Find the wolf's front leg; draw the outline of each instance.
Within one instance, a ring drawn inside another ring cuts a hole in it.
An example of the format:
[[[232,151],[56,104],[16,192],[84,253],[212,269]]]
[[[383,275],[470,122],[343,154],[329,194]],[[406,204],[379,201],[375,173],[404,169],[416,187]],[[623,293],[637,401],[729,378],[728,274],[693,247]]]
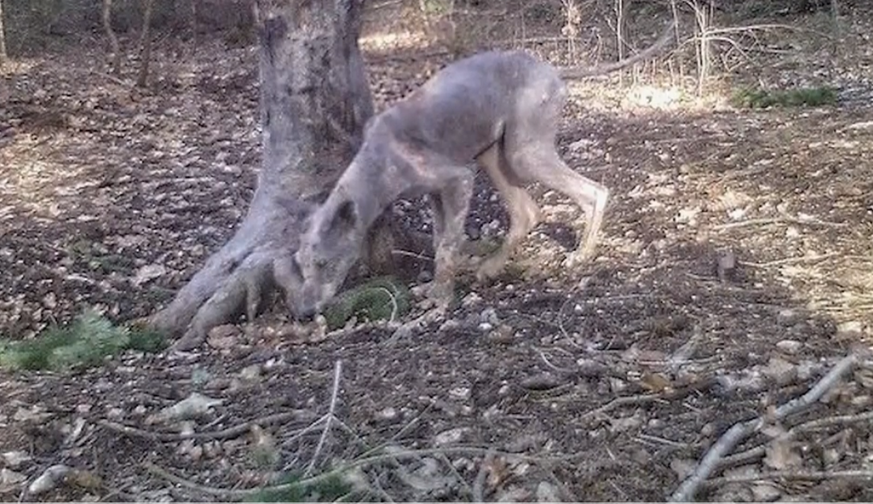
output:
[[[441,311],[447,310],[454,297],[455,277],[460,257],[460,250],[465,238],[464,226],[472,193],[474,180],[472,172],[465,168],[459,168],[454,175],[434,197],[434,235],[435,263],[434,278],[428,294],[430,303]]]

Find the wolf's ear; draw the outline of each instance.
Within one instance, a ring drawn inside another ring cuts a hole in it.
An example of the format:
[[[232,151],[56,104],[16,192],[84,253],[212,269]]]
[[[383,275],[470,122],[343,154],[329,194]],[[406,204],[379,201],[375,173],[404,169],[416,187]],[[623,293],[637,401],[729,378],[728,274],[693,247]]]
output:
[[[358,219],[357,209],[355,204],[352,200],[348,200],[341,203],[337,209],[331,222],[331,230],[336,231],[344,232],[354,228]]]

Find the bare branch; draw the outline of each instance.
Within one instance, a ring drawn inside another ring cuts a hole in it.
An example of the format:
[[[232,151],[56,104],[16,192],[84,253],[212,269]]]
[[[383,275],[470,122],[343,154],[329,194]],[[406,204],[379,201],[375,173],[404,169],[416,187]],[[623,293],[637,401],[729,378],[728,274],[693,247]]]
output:
[[[807,408],[817,401],[840,380],[847,373],[854,368],[858,358],[854,353],[844,358],[805,394],[778,407],[772,415],[763,416],[744,422],[736,424],[723,434],[705,455],[694,472],[685,480],[669,499],[670,502],[684,502],[690,500],[709,475],[721,462],[725,454],[744,438],[751,434],[759,431],[770,422],[782,420],[788,416],[799,412]]]

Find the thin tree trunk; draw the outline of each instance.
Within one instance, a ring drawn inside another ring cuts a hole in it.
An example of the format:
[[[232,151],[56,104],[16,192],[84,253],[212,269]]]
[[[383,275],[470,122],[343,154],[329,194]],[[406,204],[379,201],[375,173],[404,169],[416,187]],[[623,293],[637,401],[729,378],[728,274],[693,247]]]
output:
[[[257,187],[248,211],[233,237],[207,260],[205,266],[178,292],[171,304],[149,319],[151,327],[174,334],[185,333],[174,348],[187,349],[199,345],[212,327],[232,320],[244,313],[251,322],[277,287],[285,292],[287,302],[293,308],[298,285],[290,271],[292,254],[296,251],[303,220],[312,209],[314,197],[330,187],[350,160],[361,139],[364,123],[373,113],[372,101],[358,44],[362,0],[258,0],[256,22],[260,37],[260,62],[261,118],[264,149]]]
[[[3,15],[3,0],[0,0],[0,68],[6,63],[8,56],[6,45],[5,32],[5,25]]]
[[[198,21],[197,22],[198,12],[198,0],[190,0],[190,26],[193,44],[195,48],[199,46]]]
[[[144,12],[140,43],[140,67],[137,82],[137,87],[146,87],[148,78],[150,58],[151,48],[150,25],[152,14],[154,0],[144,0]]]
[[[121,51],[119,42],[117,37],[111,26],[111,18],[112,0],[103,0],[102,17],[104,29],[108,37],[113,55],[112,56],[112,74],[116,75],[120,74],[121,60]]]

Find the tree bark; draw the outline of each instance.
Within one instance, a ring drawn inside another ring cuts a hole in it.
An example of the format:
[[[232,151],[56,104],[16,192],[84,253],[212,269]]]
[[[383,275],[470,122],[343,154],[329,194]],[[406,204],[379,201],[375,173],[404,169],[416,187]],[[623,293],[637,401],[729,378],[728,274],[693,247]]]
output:
[[[121,51],[118,39],[111,25],[111,20],[112,0],[103,0],[102,15],[103,26],[109,40],[112,52],[112,74],[116,75],[120,74],[121,58]]]
[[[295,290],[294,277],[289,274],[292,254],[296,251],[304,220],[314,206],[314,202],[338,177],[360,144],[364,125],[373,113],[373,104],[358,43],[363,0],[258,0],[256,22],[260,40],[260,100],[263,141],[263,157],[256,190],[246,215],[233,237],[207,260],[205,264],[177,294],[172,302],[149,319],[149,326],[174,335],[183,334],[173,347],[182,350],[201,345],[211,327],[232,321],[244,313],[250,322],[263,308],[269,296],[278,288],[285,291],[286,299],[293,310]]]
[[[144,5],[143,22],[140,43],[140,67],[137,82],[137,87],[144,87],[147,85],[150,59],[151,47],[150,26],[154,0],[144,0]]]
[[[5,31],[5,25],[3,15],[3,0],[0,0],[0,69],[6,62],[8,55],[6,46]]]

